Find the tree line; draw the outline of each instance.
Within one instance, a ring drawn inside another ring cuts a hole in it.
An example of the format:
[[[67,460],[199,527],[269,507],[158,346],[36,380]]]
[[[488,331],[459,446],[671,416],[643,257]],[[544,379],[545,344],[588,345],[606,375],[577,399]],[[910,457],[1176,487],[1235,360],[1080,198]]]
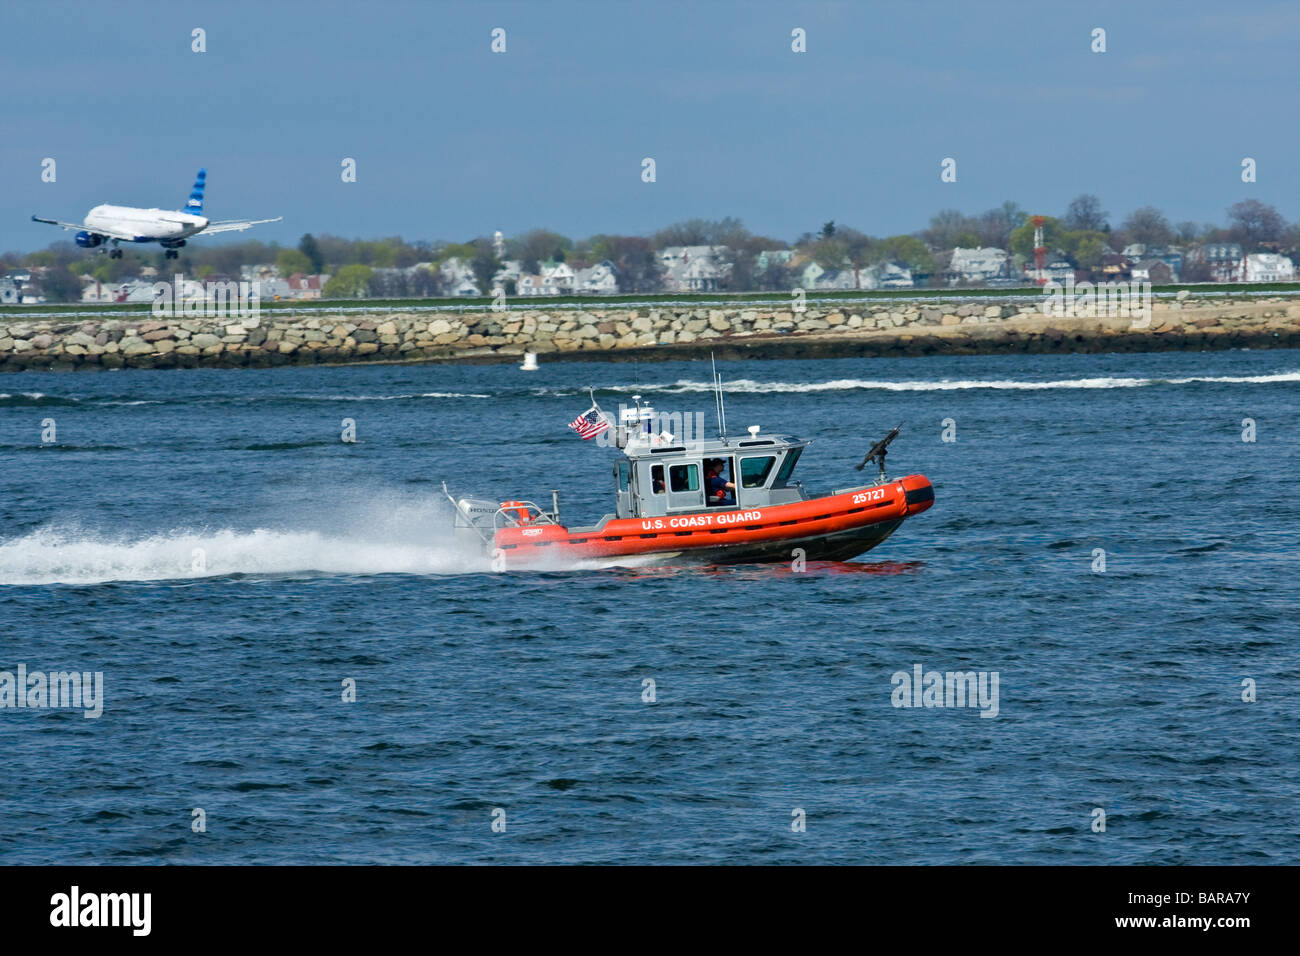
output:
[[[49,301],[79,300],[84,274],[110,286],[136,276],[148,265],[164,276],[177,271],[201,279],[238,279],[241,266],[275,263],[281,276],[331,274],[326,297],[433,297],[449,293],[439,266],[454,256],[468,265],[480,290],[487,291],[505,260],[518,260],[524,273],[538,273],[545,262],[567,262],[577,270],[607,260],[614,265],[620,293],[663,292],[665,272],[658,253],[668,246],[717,246],[725,291],[785,291],[797,285],[800,269],[771,256],[765,269],[758,269],[761,253],[788,249],[828,270],[859,269],[885,262],[898,262],[924,278],[942,267],[938,254],[956,247],[995,247],[1026,260],[1032,256],[1034,227],[1028,212],[1009,200],[981,214],[969,215],[953,209],[941,210],[918,233],[880,237],[831,221],[790,241],[752,233],[736,218],[685,220],[646,236],[599,234],[577,240],[541,227],[505,240],[503,251],[486,235],[463,242],[408,241],[400,237],[367,240],[306,233],[294,248],[252,239],[214,244],[192,243],[180,250],[180,260],[165,262],[161,250],[125,245],[120,260],[92,253],[68,241],[58,241],[37,252],[0,255],[0,268],[41,267],[40,289]],[[1044,217],[1044,240],[1050,254],[1063,255],[1079,269],[1098,269],[1106,249],[1118,252],[1133,242],[1153,247],[1221,242],[1240,242],[1244,252],[1273,251],[1295,254],[1300,247],[1300,223],[1290,223],[1272,206],[1253,199],[1236,203],[1227,209],[1226,225],[1170,222],[1160,210],[1147,205],[1113,225],[1098,196],[1086,194],[1074,198],[1061,215]],[[1188,282],[1210,278],[1203,264],[1187,260],[1181,277]],[[411,268],[429,262],[433,268]]]

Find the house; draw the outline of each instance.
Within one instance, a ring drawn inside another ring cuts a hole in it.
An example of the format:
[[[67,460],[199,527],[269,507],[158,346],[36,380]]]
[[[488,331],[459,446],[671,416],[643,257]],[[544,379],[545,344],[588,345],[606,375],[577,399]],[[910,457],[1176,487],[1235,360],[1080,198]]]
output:
[[[1105,281],[1127,281],[1130,276],[1130,262],[1122,255],[1111,252],[1103,255],[1100,271]]]
[[[610,260],[605,260],[585,269],[579,270],[576,275],[576,290],[583,294],[592,294],[596,295],[617,293],[618,289],[617,278],[617,271]]]
[[[1255,253],[1245,257],[1244,282],[1270,282],[1293,281],[1295,277],[1295,268],[1291,259],[1278,253]]]
[[[19,284],[9,277],[2,277],[0,280],[0,304],[18,304],[21,299],[21,292]]]
[[[730,263],[726,261],[730,250],[725,246],[694,246],[670,246],[660,251],[660,258],[665,270],[664,285],[668,291],[679,292],[716,291],[729,275]]]
[[[1209,269],[1212,281],[1221,282],[1230,282],[1241,281],[1243,250],[1239,243],[1208,243],[1202,248],[1201,257]]]
[[[954,285],[959,282],[986,282],[990,279],[1009,276],[1007,251],[998,248],[988,247],[969,249],[957,247],[952,252],[947,269],[949,283]]]
[[[328,275],[315,275],[305,276],[301,274],[295,274],[287,280],[288,298],[294,299],[313,300],[321,298],[321,292],[329,277]]]
[[[551,295],[558,295],[560,291],[554,284],[550,277],[545,277],[538,274],[522,274],[516,281],[516,294],[520,296],[529,297]]]
[[[1140,243],[1132,243],[1124,247],[1121,254],[1131,263],[1135,263],[1147,257],[1147,245]]]
[[[277,277],[271,278],[250,280],[250,294],[255,289],[260,301],[277,301],[286,300],[292,297],[288,281]],[[324,276],[323,280],[328,280],[328,276]]]
[[[891,288],[913,288],[914,280],[911,270],[902,265],[892,262],[885,262],[858,270],[858,289],[871,290]]]
[[[823,270],[813,284],[804,288],[835,291],[844,290],[851,290],[858,287],[858,278],[854,270],[850,269],[841,270]]]
[[[1045,272],[1050,280],[1063,283],[1067,278],[1072,280],[1075,276],[1075,266],[1062,256],[1049,261],[1046,265]]]
[[[817,283],[820,278],[827,270],[814,261],[810,261],[805,266],[799,275],[799,283],[800,287],[806,289],[815,288]]]
[[[1184,258],[1183,253],[1178,248],[1170,248],[1153,253],[1152,257],[1160,260],[1170,268],[1171,274],[1171,281],[1177,282],[1183,270]]]
[[[1169,265],[1160,259],[1156,258],[1148,258],[1131,266],[1130,275],[1132,280],[1136,282],[1148,282],[1154,285],[1162,285],[1169,284],[1172,280],[1173,272]]]
[[[564,262],[557,262],[549,261],[541,264],[541,274],[544,279],[549,279],[551,284],[556,288],[558,294],[571,294],[576,291],[577,279],[577,274],[573,268]]]
[[[80,301],[84,303],[110,303],[116,301],[116,296],[119,286],[110,284],[107,285],[99,281],[94,281],[82,287]],[[0,301],[7,301],[1,295]]]

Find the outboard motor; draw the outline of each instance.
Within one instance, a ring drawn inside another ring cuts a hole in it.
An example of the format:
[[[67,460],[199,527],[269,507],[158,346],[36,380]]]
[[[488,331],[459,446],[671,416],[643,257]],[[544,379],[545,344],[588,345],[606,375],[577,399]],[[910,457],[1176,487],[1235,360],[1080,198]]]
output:
[[[501,506],[498,502],[488,499],[463,497],[455,501],[456,513],[453,527],[457,538],[470,541],[490,547],[495,533],[495,521],[497,513]]]

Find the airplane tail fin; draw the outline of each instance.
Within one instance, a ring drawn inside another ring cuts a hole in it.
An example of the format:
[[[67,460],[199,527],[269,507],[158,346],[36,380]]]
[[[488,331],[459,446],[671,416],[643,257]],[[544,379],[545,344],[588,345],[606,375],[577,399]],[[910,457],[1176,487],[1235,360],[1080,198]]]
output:
[[[203,203],[206,175],[206,168],[201,168],[197,174],[196,179],[188,200],[185,205],[184,212],[201,215],[203,211]]]

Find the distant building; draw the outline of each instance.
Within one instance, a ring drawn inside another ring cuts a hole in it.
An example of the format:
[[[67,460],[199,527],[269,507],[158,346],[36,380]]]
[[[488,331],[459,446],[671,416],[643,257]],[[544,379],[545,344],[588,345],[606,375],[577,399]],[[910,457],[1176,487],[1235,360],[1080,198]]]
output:
[[[79,300],[84,303],[110,303],[116,301],[116,296],[119,286],[96,281],[83,286]],[[1,296],[0,301],[4,301]]]
[[[858,288],[865,290],[914,288],[914,280],[911,270],[900,264],[892,262],[885,262],[858,270]]]
[[[19,285],[15,281],[8,277],[2,277],[0,280],[0,304],[18,304],[21,300],[21,290]]]
[[[821,290],[836,291],[851,290],[858,287],[858,278],[854,270],[850,269],[830,270],[823,271],[816,281],[810,288]]]
[[[1291,259],[1278,253],[1256,253],[1245,257],[1244,282],[1270,282],[1293,281],[1295,277],[1295,268]]]
[[[986,282],[991,279],[1009,276],[1008,253],[1000,248],[988,247],[970,249],[958,247],[952,250],[947,269],[950,284],[961,282]]]
[[[725,246],[724,245],[672,246],[664,248],[659,254],[665,271],[664,284],[669,292],[704,292],[717,290],[729,275],[730,263],[726,261],[730,250]]]
[[[1173,279],[1173,272],[1169,265],[1160,259],[1150,258],[1133,265],[1130,271],[1130,278],[1136,282],[1149,282],[1154,285],[1160,285],[1169,284]]]
[[[473,270],[469,262],[454,256],[444,261],[439,268],[443,286],[451,296],[460,297],[477,297],[483,295],[477,283]]]
[[[557,289],[559,294],[572,294],[576,291],[577,275],[574,269],[565,262],[548,262],[542,264],[541,273],[544,279],[549,279],[551,285]]]
[[[1100,272],[1105,281],[1127,281],[1130,276],[1130,264],[1127,258],[1120,254],[1112,253],[1103,255]]]
[[[516,281],[516,295],[523,297],[532,297],[558,294],[558,290],[553,285],[549,285],[544,277],[538,274],[521,274]]]
[[[295,274],[286,281],[288,289],[288,297],[292,299],[312,300],[320,299],[322,290],[329,277],[328,275],[309,275]]]
[[[612,262],[604,260],[592,266],[578,271],[575,278],[576,290],[582,294],[600,295],[617,293],[618,289],[617,280],[617,272]]]
[[[1233,282],[1240,281],[1242,276],[1243,248],[1239,243],[1207,243],[1202,249],[1202,258],[1209,269],[1212,280],[1219,282]]]

